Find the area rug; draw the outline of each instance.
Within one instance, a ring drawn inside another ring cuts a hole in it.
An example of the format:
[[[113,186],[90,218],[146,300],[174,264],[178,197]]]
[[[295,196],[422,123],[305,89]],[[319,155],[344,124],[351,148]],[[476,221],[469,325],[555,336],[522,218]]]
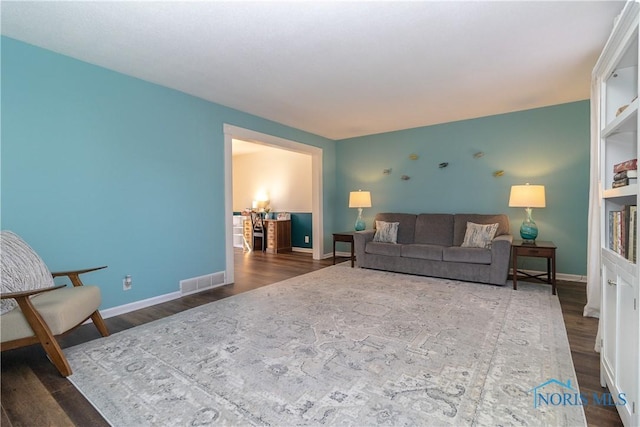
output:
[[[327,268],[215,302],[65,350],[74,373],[69,379],[113,426],[246,425],[291,426],[304,425],[390,425],[394,426],[473,425],[586,425],[581,406],[543,405],[534,402],[533,390],[540,386],[568,385],[577,392],[577,384],[558,298],[552,295],[549,286],[523,282],[519,289],[351,268],[348,263]]]

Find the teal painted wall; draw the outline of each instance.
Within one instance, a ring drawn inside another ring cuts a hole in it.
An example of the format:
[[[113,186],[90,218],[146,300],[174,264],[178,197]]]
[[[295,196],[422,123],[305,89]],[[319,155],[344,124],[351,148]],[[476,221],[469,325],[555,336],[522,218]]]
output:
[[[356,138],[338,141],[337,150],[338,159],[336,224],[339,229],[351,230],[358,211],[347,208],[349,191],[360,189],[371,191],[373,207],[363,211],[368,228],[372,228],[372,221],[376,212],[448,212],[507,213],[510,218],[512,233],[519,238],[519,227],[524,217],[524,209],[508,208],[510,185],[529,183],[546,185],[546,209],[534,209],[533,216],[539,228],[539,240],[552,240],[557,246],[557,265],[559,273],[585,275],[586,271],[586,245],[589,179],[589,101],[580,101],[556,106]],[[541,270],[547,268],[533,259],[526,259],[520,267]],[[504,170],[504,176],[496,178],[492,175],[496,170]],[[449,162],[449,166],[443,169],[438,168],[440,162]],[[419,160],[409,160],[409,154],[418,154]],[[383,175],[383,169],[392,168],[391,175]],[[484,157],[474,158],[475,152],[485,152]],[[401,175],[411,176],[409,181],[400,180]]]
[[[311,249],[313,244],[312,225],[312,213],[307,213],[297,212],[295,213],[291,213],[292,241],[292,247]],[[305,243],[304,238],[309,235],[309,243]],[[331,246],[326,246],[324,251],[330,250]]]
[[[2,36],[1,105],[2,117],[1,180],[1,228],[16,231],[35,248],[52,270],[80,268],[107,264],[109,268],[86,277],[88,282],[99,284],[103,294],[103,309],[177,291],[179,280],[225,270],[223,123],[229,124],[323,148],[323,171],[325,246],[330,248],[336,183],[335,142],[156,85],[7,38]],[[122,291],[122,279],[127,273],[133,276],[133,289],[127,292]]]

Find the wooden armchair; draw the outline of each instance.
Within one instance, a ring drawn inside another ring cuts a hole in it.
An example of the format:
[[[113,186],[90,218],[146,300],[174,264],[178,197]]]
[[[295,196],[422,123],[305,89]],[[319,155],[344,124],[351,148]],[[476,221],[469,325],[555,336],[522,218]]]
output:
[[[72,371],[56,338],[74,329],[90,318],[102,336],[108,336],[109,332],[98,310],[101,300],[100,289],[96,286],[84,286],[79,275],[107,267],[102,267],[73,271],[50,273],[43,261],[20,237],[9,231],[2,231],[0,235],[1,243],[2,287],[0,294],[0,350],[4,351],[38,343],[42,345],[45,351],[62,376],[69,376]],[[53,278],[59,276],[68,276],[74,286],[54,285]]]

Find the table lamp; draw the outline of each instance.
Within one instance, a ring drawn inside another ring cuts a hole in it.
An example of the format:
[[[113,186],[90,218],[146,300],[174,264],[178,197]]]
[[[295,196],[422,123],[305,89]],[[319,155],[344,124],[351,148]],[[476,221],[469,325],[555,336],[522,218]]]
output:
[[[546,207],[545,194],[545,189],[543,185],[531,185],[528,183],[525,185],[515,185],[511,187],[509,203],[509,207],[524,207],[526,212],[525,219],[520,228],[520,235],[524,243],[534,243],[538,233],[538,228],[532,218],[532,208],[542,208]]]
[[[369,191],[364,191],[360,190],[350,192],[349,201],[349,208],[358,208],[358,215],[357,219],[355,223],[355,230],[358,231],[364,230],[366,227],[365,223],[362,217],[362,208],[367,207],[371,207],[371,197]]]

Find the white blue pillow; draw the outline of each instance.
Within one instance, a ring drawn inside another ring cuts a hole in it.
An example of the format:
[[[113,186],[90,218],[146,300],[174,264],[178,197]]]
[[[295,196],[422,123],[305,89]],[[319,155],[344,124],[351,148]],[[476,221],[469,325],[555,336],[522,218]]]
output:
[[[491,243],[496,233],[499,226],[499,223],[491,224],[478,224],[470,222],[467,222],[467,226],[463,243],[462,243],[461,247],[479,248],[491,248]]]
[[[376,221],[376,232],[373,240],[374,242],[389,243],[397,244],[397,237],[399,222],[394,222]]]

